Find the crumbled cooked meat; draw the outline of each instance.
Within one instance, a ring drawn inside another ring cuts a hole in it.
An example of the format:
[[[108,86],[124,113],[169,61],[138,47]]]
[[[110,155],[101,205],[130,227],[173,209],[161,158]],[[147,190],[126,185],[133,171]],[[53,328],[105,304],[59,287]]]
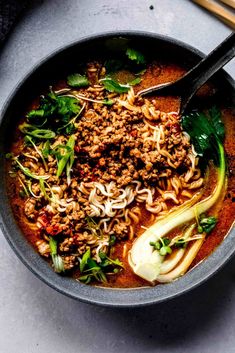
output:
[[[76,256],[71,255],[69,256],[65,256],[61,259],[63,259],[64,269],[65,270],[70,270],[75,266],[78,264],[78,260],[77,260]]]
[[[28,198],[25,203],[24,212],[26,216],[28,219],[33,221],[35,220],[38,213],[38,212],[36,209],[35,211],[36,201],[34,198]]]
[[[48,243],[44,240],[38,240],[36,243],[36,244],[38,251],[42,256],[49,257],[50,253],[50,247]]]

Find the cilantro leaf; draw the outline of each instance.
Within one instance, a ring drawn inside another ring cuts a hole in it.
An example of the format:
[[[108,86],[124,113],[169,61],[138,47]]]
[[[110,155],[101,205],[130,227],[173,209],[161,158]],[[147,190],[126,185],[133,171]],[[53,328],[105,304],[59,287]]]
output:
[[[136,62],[138,64],[145,64],[146,62],[144,55],[140,52],[132,48],[128,48],[126,51],[126,54],[129,59]]]
[[[81,107],[78,100],[76,98],[68,96],[62,96],[56,95],[52,90],[49,94],[42,98],[38,109],[31,110],[26,116],[29,123],[31,123],[35,130],[35,126],[39,127],[43,126],[57,132],[57,130],[62,128],[69,123],[72,118],[79,114]]]
[[[72,74],[67,77],[67,84],[72,87],[86,87],[90,85],[89,81],[87,77],[77,73],[73,74]]]
[[[40,118],[44,117],[45,112],[44,109],[34,109],[32,110],[27,114],[27,118]]]
[[[69,120],[75,115],[79,113],[81,108],[80,107],[76,98],[65,96],[58,96],[57,99],[57,108],[56,110],[59,115],[62,116],[63,120],[65,121]]]
[[[123,61],[119,59],[111,59],[107,60],[104,64],[106,70],[106,74],[108,74],[108,75],[118,71],[122,69],[125,65]]]
[[[111,92],[122,93],[127,93],[130,88],[130,86],[128,85],[123,85],[119,83],[113,79],[112,79],[108,77],[105,78],[100,80],[100,81],[104,86],[107,91]]]

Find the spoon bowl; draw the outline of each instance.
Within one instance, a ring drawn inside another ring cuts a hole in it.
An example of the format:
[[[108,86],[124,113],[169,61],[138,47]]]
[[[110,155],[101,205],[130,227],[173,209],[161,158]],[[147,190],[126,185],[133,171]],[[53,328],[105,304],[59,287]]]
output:
[[[203,59],[195,66],[189,71],[181,78],[173,82],[166,83],[148,88],[138,92],[136,96],[145,96],[151,94],[176,96],[180,97],[180,107],[179,114],[183,115],[189,103],[194,95],[201,86],[205,83],[219,70],[235,56],[235,33],[233,33],[228,37],[207,56]]]

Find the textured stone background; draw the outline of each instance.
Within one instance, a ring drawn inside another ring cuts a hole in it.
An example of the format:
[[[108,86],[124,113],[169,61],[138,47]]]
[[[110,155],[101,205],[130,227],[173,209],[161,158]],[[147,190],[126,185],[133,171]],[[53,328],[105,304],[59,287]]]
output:
[[[109,309],[80,303],[59,294],[40,281],[24,267],[15,255],[0,232],[0,352],[7,353],[107,353],[142,353],[146,352],[193,353],[234,353],[235,347],[235,258],[212,279],[199,288],[175,300],[156,306],[132,310]],[[212,16],[188,0],[50,0],[35,0],[24,14],[0,51],[0,109],[11,91],[32,66],[49,53],[67,43],[86,35],[103,31],[127,29],[138,30],[145,30],[170,36],[183,41],[207,53],[227,36],[232,31]],[[226,66],[226,70],[235,78],[235,61]],[[150,4],[154,6],[154,10],[149,9]]]

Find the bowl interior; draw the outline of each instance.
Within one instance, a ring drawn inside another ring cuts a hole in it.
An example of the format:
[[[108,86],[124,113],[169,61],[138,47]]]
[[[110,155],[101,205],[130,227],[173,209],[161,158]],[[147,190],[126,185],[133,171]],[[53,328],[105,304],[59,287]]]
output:
[[[137,306],[156,303],[172,298],[185,292],[203,282],[219,269],[229,258],[235,250],[235,233],[233,229],[219,247],[206,259],[201,263],[175,282],[154,287],[133,289],[111,289],[88,286],[67,277],[58,276],[52,269],[34,250],[24,237],[14,218],[9,202],[6,190],[5,154],[7,151],[11,135],[20,114],[25,108],[29,102],[62,75],[77,70],[78,64],[93,58],[106,57],[114,54],[118,56],[126,47],[130,46],[139,49],[152,58],[156,57],[178,63],[189,69],[200,60],[202,54],[189,46],[169,38],[147,33],[139,33],[123,32],[98,35],[83,39],[55,52],[38,64],[16,88],[6,103],[1,117],[0,128],[0,207],[1,223],[4,235],[16,253],[25,265],[43,281],[60,292],[69,296],[86,302],[110,306]],[[221,93],[220,98],[228,101],[229,105],[234,104],[234,84],[231,78],[221,70],[213,79]]]

